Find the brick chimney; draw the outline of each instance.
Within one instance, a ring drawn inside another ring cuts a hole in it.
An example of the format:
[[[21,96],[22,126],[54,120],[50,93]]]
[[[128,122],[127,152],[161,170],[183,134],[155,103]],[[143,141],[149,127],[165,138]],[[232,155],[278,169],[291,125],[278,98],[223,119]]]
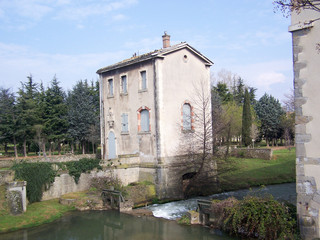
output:
[[[170,35],[167,35],[167,34],[165,31],[163,37],[162,35],[163,43],[163,48],[166,48],[170,47]]]

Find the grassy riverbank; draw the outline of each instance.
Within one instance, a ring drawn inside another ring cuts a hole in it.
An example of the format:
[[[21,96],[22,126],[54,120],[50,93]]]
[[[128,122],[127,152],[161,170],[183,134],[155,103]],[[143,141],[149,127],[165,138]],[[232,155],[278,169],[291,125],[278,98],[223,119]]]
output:
[[[219,178],[221,191],[228,191],[240,189],[249,188],[255,186],[295,182],[296,177],[295,164],[295,148],[291,148],[291,150],[285,149],[274,150],[272,160],[253,159],[237,158],[229,158],[227,161],[223,160],[218,160],[218,173],[220,170]]]
[[[274,151],[274,156],[272,160],[251,159],[237,158],[231,158],[226,161],[224,160],[219,160],[218,164],[218,168],[221,173],[219,176],[221,191],[227,191],[240,189],[263,185],[291,182],[295,182],[295,150],[293,147],[291,151],[284,149]],[[54,221],[60,217],[65,213],[74,209],[74,207],[59,204],[58,199],[57,199],[29,204],[27,208],[27,212],[19,216],[13,216],[9,214],[5,200],[5,187],[0,185],[0,233],[25,228],[36,226]],[[155,197],[155,191],[154,186],[146,183],[140,183],[128,187],[127,189],[129,197],[136,198],[137,202],[143,202],[143,199],[139,199],[142,195],[151,199]],[[82,196],[86,197],[86,193]]]
[[[58,199],[53,199],[55,200],[51,200],[40,202],[35,203],[28,205],[27,210],[24,214],[17,216],[13,216],[9,214],[5,209],[0,212],[0,233],[3,232],[13,231],[19,229],[32,227],[41,225],[42,224],[51,222],[61,217],[65,213],[74,209],[73,207],[63,205],[59,204]]]

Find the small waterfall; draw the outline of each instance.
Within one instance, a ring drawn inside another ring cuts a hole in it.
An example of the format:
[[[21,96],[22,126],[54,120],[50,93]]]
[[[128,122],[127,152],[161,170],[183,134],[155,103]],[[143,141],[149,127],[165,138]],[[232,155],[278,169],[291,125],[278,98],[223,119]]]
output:
[[[257,195],[262,196],[267,194],[271,194],[276,200],[284,200],[296,205],[296,183],[288,183],[286,184],[269,185],[262,188],[257,188],[247,189],[216,194],[206,197],[198,197],[185,200],[178,201],[162,204],[157,204],[151,205],[146,208],[152,211],[155,217],[163,218],[171,220],[174,220],[181,217],[189,211],[192,210],[196,210],[197,206],[197,199],[218,199],[222,200],[233,196],[238,199],[240,199],[249,194]]]

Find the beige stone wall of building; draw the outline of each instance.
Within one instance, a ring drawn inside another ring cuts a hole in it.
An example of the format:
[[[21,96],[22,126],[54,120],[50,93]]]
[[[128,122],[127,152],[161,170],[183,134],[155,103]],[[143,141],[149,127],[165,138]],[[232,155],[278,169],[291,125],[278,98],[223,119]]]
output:
[[[103,123],[105,131],[102,131],[102,143],[105,153],[106,158],[108,154],[108,132],[113,131],[116,136],[116,155],[122,155],[142,153],[143,157],[141,158],[147,158],[151,161],[154,161],[155,149],[156,149],[155,140],[155,123],[154,88],[153,61],[147,61],[147,62],[139,63],[133,66],[130,66],[109,72],[106,74],[102,74],[100,81],[102,91],[101,92],[103,99],[102,108],[104,122]],[[138,110],[142,107],[147,107],[150,111],[150,119],[151,131],[148,133],[138,133]],[[121,133],[121,115],[126,112],[128,116],[129,129],[128,133]],[[146,71],[147,79],[147,90],[143,91],[140,90],[140,71]],[[127,94],[122,94],[120,82],[123,75],[127,75]],[[113,85],[114,92],[113,97],[108,97],[108,79],[113,79],[114,87]],[[109,117],[110,111],[112,114],[112,120],[114,124],[111,128],[109,124],[110,116]]]
[[[320,146],[320,109],[319,105],[320,101],[320,53],[316,49],[316,45],[320,40],[320,13],[312,10],[302,10],[299,14],[292,12],[292,24],[288,30],[292,32],[293,44],[294,78],[296,122],[296,150],[297,160],[296,164],[297,178],[297,207],[302,239],[314,239],[320,237]]]
[[[102,155],[106,164],[117,163],[119,177],[123,182],[147,180],[155,183],[157,187],[157,193],[160,198],[178,198],[183,197],[183,175],[196,172],[195,163],[189,158],[178,157],[184,152],[179,151],[180,140],[184,135],[182,120],[183,104],[188,103],[191,107],[194,114],[196,111],[194,101],[196,88],[204,87],[205,93],[210,99],[210,66],[214,63],[186,43],[182,43],[170,46],[169,37],[166,33],[163,48],[152,52],[130,58],[98,70],[100,82],[101,123]],[[142,108],[148,109],[150,114],[150,132],[139,131],[139,113]],[[108,137],[111,130],[116,136],[116,153],[112,160],[109,156]],[[128,113],[129,131],[125,134],[121,133],[121,113]],[[128,78],[128,94],[121,94],[121,78],[124,74]],[[147,81],[147,90],[141,92],[141,71],[146,71]],[[114,95],[110,97],[108,86],[108,79],[113,79]],[[194,123],[192,123],[192,131],[198,131]]]
[[[205,65],[205,63],[199,57],[195,55],[188,49],[182,49],[172,54],[166,56],[164,60],[158,60],[157,67],[159,74],[159,117],[160,135],[161,157],[163,158],[170,157],[181,154],[179,151],[179,143],[182,133],[182,107],[184,103],[190,103],[191,107],[194,107],[196,97],[196,90],[200,88],[202,83],[205,85],[206,96],[210,96],[210,67]],[[193,129],[196,131],[200,129]]]

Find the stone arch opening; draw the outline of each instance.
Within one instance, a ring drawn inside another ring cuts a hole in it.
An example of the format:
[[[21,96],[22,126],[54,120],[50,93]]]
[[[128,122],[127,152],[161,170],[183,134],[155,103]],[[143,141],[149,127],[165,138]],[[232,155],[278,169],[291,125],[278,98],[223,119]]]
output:
[[[198,173],[195,172],[189,172],[182,175],[182,188],[183,194],[185,198],[190,197],[192,194],[191,182],[193,177]]]

